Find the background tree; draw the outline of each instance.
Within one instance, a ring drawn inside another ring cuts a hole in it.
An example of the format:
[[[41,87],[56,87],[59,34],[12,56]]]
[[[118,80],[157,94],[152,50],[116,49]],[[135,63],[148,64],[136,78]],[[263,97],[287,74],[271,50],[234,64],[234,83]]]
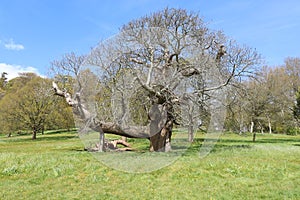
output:
[[[7,79],[6,75],[9,75],[5,72],[3,72],[1,73],[0,84],[0,88],[3,88],[1,89],[5,88],[5,87],[7,83]]]
[[[19,131],[24,131],[28,130],[32,131],[32,138],[35,139],[38,132],[42,132],[47,129],[69,128],[74,126],[72,117],[72,113],[62,99],[53,96],[53,91],[50,86],[51,80],[42,78],[30,73],[31,74],[21,74],[21,76],[9,81],[7,85],[7,93],[0,102],[0,116],[2,125],[0,132],[10,134]]]
[[[291,105],[290,110],[292,110],[294,117],[295,126],[296,126],[293,132],[295,132],[292,134],[297,134],[295,133],[299,132],[299,107],[299,98],[300,78],[300,58],[294,58],[290,57],[285,60],[286,75],[287,74],[289,78],[288,80],[291,86],[292,90],[290,90],[289,97],[289,102],[293,102],[295,104],[289,104]]]
[[[2,72],[1,74],[0,83],[0,101],[1,99],[5,94],[5,91],[7,82],[7,78],[6,77],[7,73],[6,72]]]
[[[258,76],[254,79],[243,80],[240,85],[244,85],[244,92],[240,95],[233,99],[230,109],[232,114],[228,117],[227,122],[230,123],[237,122],[242,118],[239,116],[243,115],[242,119],[246,119],[246,123],[249,131],[260,132],[268,131],[270,133],[274,132],[277,133],[288,133],[297,131],[297,124],[295,118],[295,114],[297,98],[297,91],[300,83],[299,80],[299,59],[295,58],[286,58],[285,65],[277,67],[263,67]],[[243,113],[238,107],[238,105],[243,105],[242,107]],[[232,94],[229,98],[232,98]]]
[[[32,139],[36,139],[36,134],[37,136],[38,131],[43,131],[45,127],[44,126],[48,116],[54,108],[55,100],[52,95],[51,89],[47,86],[49,85],[49,81],[37,77],[33,79],[21,90],[17,92],[15,101],[16,105],[16,109],[15,114],[19,120],[23,122],[26,127],[32,130]]]
[[[0,104],[0,133],[6,134],[9,138],[12,134],[12,133],[17,131],[22,130],[22,126],[20,123],[19,119],[14,116],[11,111],[12,111],[15,109],[15,105],[13,101],[11,100],[15,98],[15,95],[11,94],[7,94],[1,99]]]
[[[299,129],[300,125],[300,86],[296,95],[296,101],[293,112],[294,116],[295,119]]]
[[[5,88],[6,92],[4,98],[1,99],[0,104],[0,116],[1,120],[0,121],[1,125],[0,127],[1,133],[7,134],[9,137],[14,132],[20,131],[21,130],[25,130],[23,123],[15,114],[16,114],[16,105],[14,100],[18,98],[16,94],[20,90],[33,78],[38,77],[33,73],[21,73],[20,76],[13,79],[7,82]]]

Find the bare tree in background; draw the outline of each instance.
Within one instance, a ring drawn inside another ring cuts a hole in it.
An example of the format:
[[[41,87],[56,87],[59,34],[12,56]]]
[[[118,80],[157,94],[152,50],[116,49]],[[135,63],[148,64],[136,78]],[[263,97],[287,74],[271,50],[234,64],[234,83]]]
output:
[[[73,106],[75,112],[80,118],[85,126],[101,133],[100,150],[102,148],[104,133],[116,134],[122,136],[138,138],[149,138],[151,151],[171,151],[171,145],[173,126],[187,128],[192,142],[194,132],[201,123],[201,114],[204,109],[210,112],[212,131],[221,131],[225,115],[220,109],[226,96],[226,87],[254,73],[256,65],[260,62],[260,56],[253,50],[244,46],[240,47],[233,41],[226,39],[222,32],[210,31],[198,15],[182,9],[171,9],[167,9],[133,21],[122,27],[120,33],[112,38],[100,43],[83,61],[76,56],[66,57],[61,61],[52,62],[55,68],[64,69],[69,66],[68,71],[73,72],[78,82],[72,97],[67,91],[61,90],[54,82],[53,87],[58,95],[65,97],[68,103]],[[99,102],[94,101],[97,95],[106,97]],[[143,120],[136,120],[137,110]]]

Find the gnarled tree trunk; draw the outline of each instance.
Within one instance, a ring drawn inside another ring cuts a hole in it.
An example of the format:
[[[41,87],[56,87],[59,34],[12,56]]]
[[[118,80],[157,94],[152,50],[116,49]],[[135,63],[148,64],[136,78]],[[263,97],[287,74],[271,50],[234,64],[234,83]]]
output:
[[[150,121],[150,151],[165,152],[170,151],[171,149],[171,140],[173,124],[172,115],[171,117],[168,113],[168,107],[164,105],[154,103],[151,107],[148,114]]]
[[[150,151],[165,152],[167,152],[171,150],[171,140],[173,123],[172,120],[168,120],[162,129],[156,134],[150,137]]]

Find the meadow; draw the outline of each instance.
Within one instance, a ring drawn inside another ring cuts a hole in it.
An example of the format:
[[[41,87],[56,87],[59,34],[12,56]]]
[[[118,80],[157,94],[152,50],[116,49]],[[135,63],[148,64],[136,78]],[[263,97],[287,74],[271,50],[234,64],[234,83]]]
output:
[[[131,173],[113,169],[99,161],[93,154],[102,156],[119,155],[124,158],[132,152],[104,153],[91,153],[84,150],[84,145],[74,130],[69,132],[49,132],[43,135],[38,135],[37,140],[32,141],[30,135],[8,137],[0,135],[0,199],[88,199],[204,199],[300,199],[300,136],[293,136],[270,134],[257,134],[257,141],[253,144],[251,135],[239,135],[226,133],[221,136],[211,152],[203,158],[199,158],[199,149],[206,135],[198,134],[193,144],[177,159],[169,165],[160,169],[145,173]],[[140,152],[154,156],[163,154],[147,153],[146,149],[148,144],[147,140],[130,139],[129,142],[134,144]],[[166,158],[169,153],[165,153]]]

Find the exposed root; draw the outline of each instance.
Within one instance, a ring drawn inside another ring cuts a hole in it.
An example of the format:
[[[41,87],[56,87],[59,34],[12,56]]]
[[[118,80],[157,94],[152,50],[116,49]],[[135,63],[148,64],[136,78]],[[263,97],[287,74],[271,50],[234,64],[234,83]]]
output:
[[[104,151],[132,151],[134,150],[129,143],[123,140],[116,140],[110,141],[106,140],[105,142]],[[92,152],[96,152],[99,151],[99,143],[97,143],[96,142],[95,147],[93,147],[85,148],[84,150]],[[124,146],[123,148],[120,148],[116,145],[120,144]]]

